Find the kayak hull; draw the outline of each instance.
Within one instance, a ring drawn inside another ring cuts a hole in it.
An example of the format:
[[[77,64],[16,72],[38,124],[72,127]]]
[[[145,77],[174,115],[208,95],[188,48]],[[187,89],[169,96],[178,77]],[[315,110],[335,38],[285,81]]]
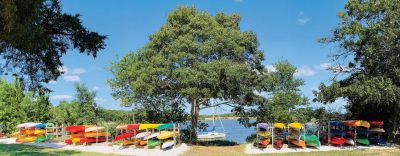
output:
[[[305,141],[301,140],[291,140],[290,143],[298,147],[305,148],[306,146]]]
[[[170,138],[174,136],[174,132],[166,131],[161,131],[159,135],[156,137],[161,140],[162,140]]]

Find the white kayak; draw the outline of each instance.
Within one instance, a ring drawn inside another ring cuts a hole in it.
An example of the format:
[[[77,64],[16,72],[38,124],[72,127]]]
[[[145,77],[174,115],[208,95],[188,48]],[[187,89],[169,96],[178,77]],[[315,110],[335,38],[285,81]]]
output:
[[[172,140],[169,140],[163,143],[161,148],[164,149],[171,147],[176,143]]]
[[[354,140],[350,138],[347,138],[345,141],[346,144],[353,145],[355,144]]]
[[[140,139],[145,137],[151,134],[149,133],[151,132],[140,132],[142,133],[138,133],[135,137],[136,139]]]
[[[385,133],[385,130],[381,128],[372,128],[368,130],[371,132],[378,133]]]
[[[25,123],[25,128],[33,128],[37,125],[41,123],[35,123],[31,122],[29,123]]]
[[[90,132],[103,131],[105,130],[105,127],[89,127],[85,129],[85,132]]]
[[[157,137],[160,133],[158,132],[154,133],[153,133],[144,137],[143,139],[145,140],[150,139]]]

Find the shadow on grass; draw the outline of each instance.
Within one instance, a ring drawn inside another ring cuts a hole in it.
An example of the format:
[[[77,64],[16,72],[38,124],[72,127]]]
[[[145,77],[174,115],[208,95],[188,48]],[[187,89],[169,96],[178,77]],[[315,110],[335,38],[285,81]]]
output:
[[[196,145],[205,146],[234,146],[239,144],[233,141],[223,140],[214,140],[212,141],[197,141]]]
[[[73,155],[80,154],[83,152],[68,150],[63,150],[51,149],[43,147],[34,146],[17,144],[0,144],[0,155],[5,155],[5,156],[9,155],[14,156],[33,156],[38,155],[42,156],[53,155]]]

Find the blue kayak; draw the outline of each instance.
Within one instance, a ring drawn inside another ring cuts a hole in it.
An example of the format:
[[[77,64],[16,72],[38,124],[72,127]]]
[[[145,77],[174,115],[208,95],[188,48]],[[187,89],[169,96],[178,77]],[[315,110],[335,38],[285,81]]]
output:
[[[341,130],[337,130],[333,129],[335,130],[331,130],[331,135],[334,136],[341,136],[342,137],[346,135],[347,134],[343,131]]]
[[[329,124],[331,126],[339,127],[343,127],[344,125],[342,121],[330,121]]]
[[[382,145],[386,145],[387,144],[387,140],[381,138],[373,137],[368,139],[371,140],[369,141],[373,144]]]
[[[39,129],[43,129],[46,128],[46,124],[38,124],[34,126],[36,127],[35,128]]]

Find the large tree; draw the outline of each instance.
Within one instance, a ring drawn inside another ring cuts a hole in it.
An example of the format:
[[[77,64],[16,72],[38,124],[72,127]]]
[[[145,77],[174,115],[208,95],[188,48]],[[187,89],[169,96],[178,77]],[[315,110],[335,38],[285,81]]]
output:
[[[318,92],[314,92],[317,96],[315,100],[327,103],[333,102],[339,98],[345,98],[348,102],[347,108],[351,114],[351,118],[369,120],[381,120],[385,121],[385,126],[390,135],[394,128],[400,126],[400,24],[400,3],[396,0],[349,0],[345,7],[345,11],[338,14],[341,20],[333,32],[332,36],[320,40],[324,43],[329,43],[340,48],[333,56],[334,64],[330,69],[337,73],[344,73],[343,79],[335,79],[330,85],[321,84]]]
[[[60,69],[62,66],[61,57],[66,54],[69,49],[76,48],[82,53],[96,57],[98,51],[104,49],[105,45],[104,41],[106,37],[95,32],[91,32],[82,25],[78,14],[74,15],[66,14],[61,11],[60,2],[57,0],[0,0],[0,55],[3,59],[0,69],[0,73],[5,74],[13,74],[17,75],[25,80],[31,89],[42,87],[42,82],[46,83],[52,80],[56,80],[62,73]]]
[[[113,90],[113,97],[120,100],[123,106],[130,106],[134,104],[145,104],[148,99],[160,97],[172,97],[181,105],[189,104],[191,117],[191,139],[195,138],[197,122],[200,109],[210,106],[212,100],[225,104],[247,104],[264,99],[254,93],[258,89],[263,89],[257,85],[263,80],[264,67],[260,64],[263,59],[263,52],[257,49],[259,45],[255,33],[251,31],[241,31],[239,26],[240,16],[236,14],[229,15],[219,12],[214,17],[203,11],[198,11],[193,7],[179,7],[168,15],[167,20],[160,29],[149,37],[150,41],[136,52],[129,53],[111,65],[111,70],[115,77],[108,81]]]

